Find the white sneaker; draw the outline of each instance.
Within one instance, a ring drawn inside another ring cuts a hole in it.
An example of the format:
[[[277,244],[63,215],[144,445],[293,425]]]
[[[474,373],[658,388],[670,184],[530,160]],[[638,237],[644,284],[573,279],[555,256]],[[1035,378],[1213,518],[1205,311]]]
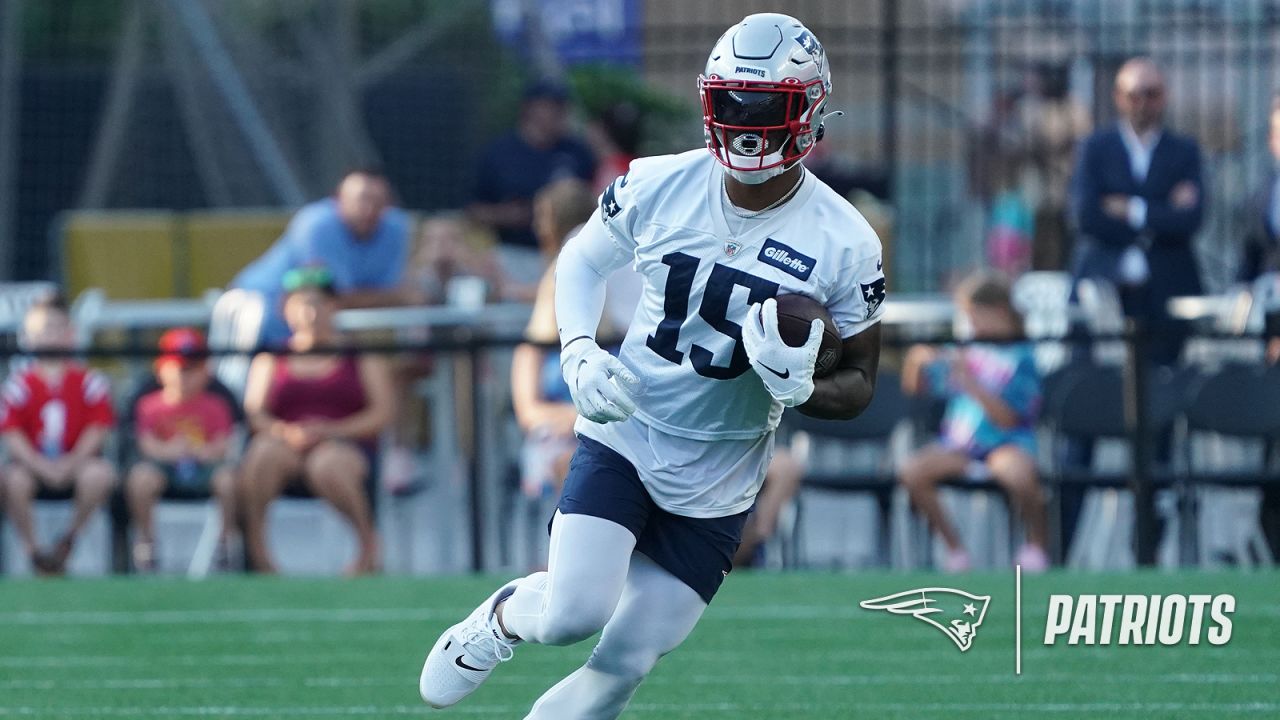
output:
[[[517,580],[499,589],[466,618],[443,633],[433,647],[426,659],[420,677],[420,694],[423,700],[435,708],[444,708],[455,704],[477,689],[488,677],[498,664],[512,659],[515,642],[505,637],[492,619],[496,605],[515,591]]]

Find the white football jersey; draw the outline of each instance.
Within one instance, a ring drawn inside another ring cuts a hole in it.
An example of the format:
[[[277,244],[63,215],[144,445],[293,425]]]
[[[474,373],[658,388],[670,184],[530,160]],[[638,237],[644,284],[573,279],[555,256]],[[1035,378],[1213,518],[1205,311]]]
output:
[[[642,295],[619,357],[643,382],[632,420],[601,425],[579,419],[578,431],[611,446],[633,462],[661,507],[694,517],[730,514],[748,508],[761,482],[783,406],[772,397],[751,366],[740,338],[749,307],[775,295],[797,293],[813,297],[829,310],[843,338],[853,336],[880,320],[885,291],[880,242],[863,217],[844,199],[807,171],[796,194],[778,209],[747,219],[731,211],[724,195],[722,166],[703,148],[676,155],[639,159],[602,194],[598,216],[643,279]]]

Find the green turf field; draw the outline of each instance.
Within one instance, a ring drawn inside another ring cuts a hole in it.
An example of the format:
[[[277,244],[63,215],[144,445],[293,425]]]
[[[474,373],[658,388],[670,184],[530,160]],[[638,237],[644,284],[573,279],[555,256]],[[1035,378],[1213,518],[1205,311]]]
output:
[[[689,641],[662,662],[639,692],[625,718],[1169,718],[1280,717],[1280,572],[1252,574],[1053,575],[1024,579],[1023,676],[1014,677],[1014,597],[1012,572],[956,578],[918,574],[734,574]],[[0,717],[48,718],[249,717],[314,718],[403,716],[521,718],[539,693],[584,660],[591,643],[565,649],[525,646],[477,694],[445,713],[430,712],[418,700],[416,682],[423,655],[441,630],[471,609],[497,582],[492,579],[373,579],[356,581],[230,578],[192,584],[181,580],[0,581]],[[1041,643],[1048,593],[1235,593],[1234,635],[1225,647],[1044,647]],[[913,588],[942,585],[993,596],[970,652],[962,653],[941,632],[911,617],[861,610],[858,601]]]

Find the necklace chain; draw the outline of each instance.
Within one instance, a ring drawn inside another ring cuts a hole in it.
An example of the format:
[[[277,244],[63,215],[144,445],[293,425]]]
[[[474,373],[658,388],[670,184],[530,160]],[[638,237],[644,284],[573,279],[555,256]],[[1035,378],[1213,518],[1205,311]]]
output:
[[[744,211],[736,206],[728,194],[727,186],[722,179],[722,186],[729,209],[735,215],[741,218],[748,219],[757,217],[780,206],[790,199],[796,194],[804,180],[807,173],[802,168],[802,170],[794,185],[782,196],[764,208],[752,211]]]

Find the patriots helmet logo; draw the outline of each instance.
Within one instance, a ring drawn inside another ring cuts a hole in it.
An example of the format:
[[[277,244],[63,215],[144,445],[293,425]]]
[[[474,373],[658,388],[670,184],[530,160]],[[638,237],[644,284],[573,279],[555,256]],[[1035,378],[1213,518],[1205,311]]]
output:
[[[741,244],[735,241],[726,241],[724,245],[724,251],[727,256],[733,258],[741,249]]]
[[[892,614],[910,615],[935,627],[948,636],[962,652],[970,649],[978,627],[982,624],[991,596],[978,596],[956,589],[931,587],[905,591],[879,598],[863,601],[859,605],[865,609],[886,611]]]
[[[822,51],[822,47],[814,35],[806,29],[793,39],[804,49],[807,54],[817,57]]]

